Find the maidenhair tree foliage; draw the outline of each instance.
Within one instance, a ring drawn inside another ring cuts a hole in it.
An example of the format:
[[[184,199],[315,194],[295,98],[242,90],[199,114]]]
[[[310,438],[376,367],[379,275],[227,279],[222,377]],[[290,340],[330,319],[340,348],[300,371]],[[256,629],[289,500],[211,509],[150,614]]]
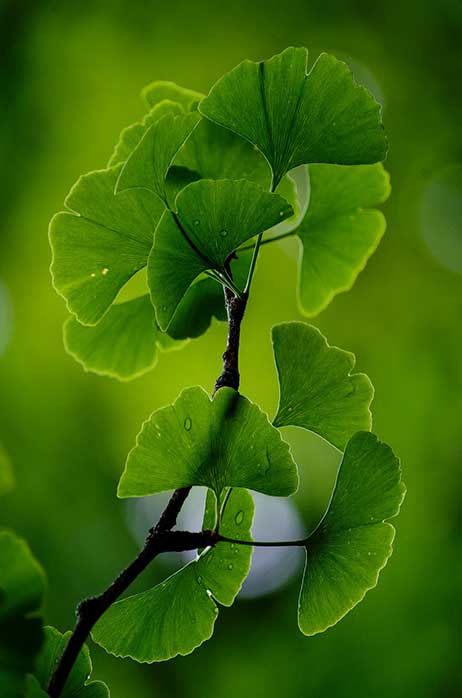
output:
[[[301,476],[279,428],[290,425],[314,432],[344,454],[328,509],[315,531],[297,543],[307,550],[298,609],[298,626],[306,636],[322,632],[342,618],[372,588],[391,553],[394,530],[387,520],[397,515],[404,493],[399,463],[390,448],[371,435],[373,386],[366,375],[355,372],[355,356],[330,345],[316,328],[304,322],[282,323],[271,331],[280,390],[279,403],[272,418],[238,391],[237,357],[240,327],[260,246],[290,235],[300,238],[298,296],[301,314],[310,317],[322,310],[336,294],[350,288],[385,232],[384,216],[374,207],[389,195],[389,178],[381,163],[387,150],[379,106],[370,93],[355,82],[347,65],[323,53],[307,72],[307,50],[291,48],[264,62],[245,61],[218,81],[207,96],[167,82],[154,82],[142,91],[149,110],[142,120],[123,130],[106,167],[80,177],[65,200],[66,210],[54,216],[50,227],[53,284],[66,301],[70,316],[64,327],[65,348],[88,370],[128,381],[155,366],[161,352],[177,348],[207,332],[212,319],[229,322],[224,372],[212,396],[199,387],[187,387],[172,404],[153,413],[144,424],[128,457],[118,488],[119,497],[140,497],[171,490],[183,500],[192,486],[208,487],[202,535],[198,557],[159,585],[113,603],[119,595],[109,589],[104,607],[92,615],[90,601],[80,607],[78,624],[69,638],[41,625],[44,574],[24,542],[8,531],[0,532],[0,693],[6,697],[58,695],[87,698],[107,696],[105,685],[87,681],[91,670],[88,652],[76,638],[80,631],[114,655],[151,663],[188,653],[211,637],[220,605],[231,606],[250,568],[254,504],[249,490],[284,497],[295,493]],[[178,547],[159,542],[175,523],[167,514],[151,532],[141,558]],[[13,484],[6,458],[0,452],[0,489],[6,490]],[[48,683],[55,668],[68,661],[62,685]],[[309,204],[301,206],[300,181],[309,182]],[[227,378],[228,363],[234,371],[234,383]]]

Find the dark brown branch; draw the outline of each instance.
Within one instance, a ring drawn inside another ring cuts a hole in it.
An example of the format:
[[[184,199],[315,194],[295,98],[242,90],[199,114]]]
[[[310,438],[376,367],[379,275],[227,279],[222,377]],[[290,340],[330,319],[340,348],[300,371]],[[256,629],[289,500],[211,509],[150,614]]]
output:
[[[96,622],[146,568],[159,553],[196,549],[213,545],[218,541],[217,534],[211,531],[199,533],[179,532],[171,532],[191,487],[175,490],[156,526],[150,530],[143,549],[128,567],[124,569],[106,590],[99,595],[82,601],[77,608],[77,620],[69,640],[53,672],[48,687],[49,698],[59,698],[70,673],[84,644]],[[247,293],[243,298],[239,298],[229,288],[223,288],[228,321],[228,332],[226,349],[223,355],[223,369],[215,384],[214,395],[219,388],[226,386],[238,390],[240,379],[238,362],[240,338],[240,330],[247,303]]]
[[[48,693],[51,698],[58,698],[62,691],[74,664],[93,626],[106,611],[144,570],[157,555],[161,553],[187,550],[205,547],[212,544],[212,534],[206,532],[199,534],[170,531],[174,527],[183,504],[192,488],[188,487],[176,490],[169,501],[156,526],[149,531],[144,547],[138,555],[128,567],[124,569],[106,590],[97,596],[89,598],[81,602],[77,609],[77,620],[71,636],[60,659],[57,664],[48,685]]]
[[[240,379],[238,357],[239,359],[240,330],[247,303],[247,295],[242,298],[237,297],[230,289],[226,288],[224,290],[225,302],[228,320],[228,328],[227,343],[225,351],[223,355],[223,366],[222,371],[215,384],[214,394],[222,387],[228,386],[238,391]]]

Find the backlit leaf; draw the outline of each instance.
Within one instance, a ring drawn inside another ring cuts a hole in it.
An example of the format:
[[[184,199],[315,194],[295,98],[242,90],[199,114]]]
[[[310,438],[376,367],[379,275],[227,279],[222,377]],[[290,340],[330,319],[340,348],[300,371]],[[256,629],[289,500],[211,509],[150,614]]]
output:
[[[270,495],[287,496],[296,490],[298,481],[296,468],[287,445],[282,439],[278,430],[271,426],[265,414],[254,404],[230,388],[220,388],[212,401],[201,387],[193,387],[183,391],[173,405],[158,410],[144,423],[135,447],[128,456],[126,467],[119,484],[118,495],[122,497],[144,496],[191,485],[202,485],[214,489],[218,496],[225,487],[247,487]]]
[[[366,432],[357,432],[349,442],[345,451],[334,492],[327,512],[317,529],[308,540],[306,567],[299,602],[299,626],[304,635],[312,635],[322,632],[337,622],[362,599],[367,591],[376,585],[380,571],[385,565],[392,551],[392,543],[395,531],[392,525],[384,522],[398,513],[405,491],[401,478],[399,461],[388,446],[378,441],[374,435]]]
[[[177,213],[165,212],[156,230],[153,248],[148,261],[148,280],[159,326],[166,330],[180,301],[193,281],[200,273],[211,269],[223,271],[228,256],[245,241],[291,215],[293,211],[290,205],[278,195],[266,192],[256,185],[244,180],[233,181],[229,180],[201,180],[186,187],[177,197]]]
[[[390,192],[389,177],[381,164],[349,167],[317,164],[309,166],[311,190],[308,210],[297,232],[303,244],[303,255],[300,268],[300,302],[303,312],[309,316],[319,313],[331,300],[336,293],[349,289],[379,243],[386,226],[385,219],[382,213],[369,207],[386,200]]]
[[[145,266],[152,244],[154,230],[165,208],[159,199],[144,191],[127,191],[114,195],[114,189],[120,171],[118,167],[92,172],[80,178],[64,202],[70,211],[56,214],[50,223],[50,240],[53,252],[52,272],[55,289],[67,300],[68,308],[82,324],[96,324],[109,308],[123,286],[138,271]]]
[[[109,167],[125,162],[134,150],[149,127],[161,118],[167,114],[179,115],[185,113],[180,104],[169,99],[164,99],[158,103],[145,115],[141,121],[129,126],[122,131],[113,153],[108,163]]]
[[[351,436],[358,430],[369,430],[371,426],[371,414],[369,409],[373,396],[373,387],[368,377],[361,373],[352,373],[355,365],[355,358],[353,354],[330,346],[324,336],[314,327],[302,322],[291,322],[273,326],[272,335],[274,352],[279,381],[280,395],[278,410],[273,423],[278,427],[293,425],[315,432],[342,451]]]
[[[154,81],[142,89],[142,96],[148,105],[152,107],[165,100],[170,100],[180,104],[185,111],[189,111],[202,99],[204,95],[196,91],[184,88],[171,81]]]
[[[94,640],[110,653],[122,657],[130,657],[140,662],[150,662],[166,660],[176,656],[189,654],[198,646],[211,637],[218,611],[216,602],[229,607],[232,603],[250,569],[251,548],[220,542],[214,548],[205,550],[199,558],[185,566],[165,581],[150,590],[115,603],[95,626],[92,635]],[[228,498],[221,525],[221,533],[227,537],[249,540],[254,508],[251,495],[245,490],[233,490]]]
[[[279,182],[283,175],[297,165],[314,163],[359,164],[373,163],[384,159],[386,152],[386,142],[381,125],[379,105],[368,91],[356,83],[347,65],[327,54],[321,54],[307,75],[307,52],[305,48],[289,48],[269,60],[258,63],[246,60],[219,80],[198,107],[204,116],[242,136],[257,146],[267,159],[273,170],[275,185]]]
[[[195,112],[185,114],[175,115],[168,113],[150,126],[124,165],[117,183],[117,191],[119,192],[129,189],[140,188],[155,193],[165,204],[167,201],[167,194],[165,182],[168,171],[173,162],[175,155],[190,135],[200,119],[199,113]]]

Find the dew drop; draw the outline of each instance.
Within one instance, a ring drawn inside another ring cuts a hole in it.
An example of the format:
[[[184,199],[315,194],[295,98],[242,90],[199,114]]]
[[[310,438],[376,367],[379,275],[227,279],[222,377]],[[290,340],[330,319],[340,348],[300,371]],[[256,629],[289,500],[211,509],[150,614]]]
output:
[[[194,225],[197,226],[200,224],[200,220],[199,219],[195,219],[197,220],[194,220]]]
[[[184,428],[186,431],[190,431],[192,426],[192,421],[190,417],[186,417],[184,421]]]
[[[228,231],[225,229],[224,229],[220,231],[220,236],[224,238],[228,236]]]
[[[244,512],[241,510],[237,512],[237,513],[235,516],[235,522],[237,526],[241,525],[244,519]]]
[[[101,273],[103,274],[101,275],[107,275],[107,274],[109,271],[109,269],[107,268],[103,268]]]
[[[198,584],[202,584],[202,577],[200,576],[198,576],[197,579]]]
[[[227,569],[231,571],[233,568],[233,564],[231,563],[229,563],[227,567]]]
[[[163,305],[162,307],[162,311],[165,312],[167,311],[167,305]]]
[[[95,273],[91,273],[91,277],[93,278],[97,275]]]
[[[285,212],[286,211],[282,210],[279,212],[280,217],[283,217],[285,213]]]

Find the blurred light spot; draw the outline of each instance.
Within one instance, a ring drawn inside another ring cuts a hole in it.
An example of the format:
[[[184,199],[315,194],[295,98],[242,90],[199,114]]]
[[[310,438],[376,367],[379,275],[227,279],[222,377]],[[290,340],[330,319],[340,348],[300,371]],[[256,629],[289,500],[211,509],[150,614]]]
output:
[[[428,248],[436,260],[446,268],[456,272],[462,272],[462,164],[455,164],[447,166],[435,174],[426,187],[423,194],[421,206],[421,224],[422,234]]]
[[[304,552],[302,548],[292,547],[275,547],[261,548],[255,547],[253,551],[251,570],[241,589],[240,597],[247,598],[255,598],[273,592],[284,585],[300,570],[304,560]],[[291,540],[303,537],[305,532],[303,524],[292,500],[285,498],[272,497],[252,492],[255,502],[255,515],[252,530],[252,535],[255,540]]]
[[[239,595],[248,598],[264,595],[281,587],[300,569],[304,559],[303,551],[298,548],[254,548],[251,570]],[[283,540],[301,538],[304,532],[303,524],[292,501],[288,499],[267,496],[252,492],[255,502],[255,514],[252,530],[253,538],[263,540]],[[156,523],[168,501],[171,493],[162,494],[141,498],[128,502],[127,517],[128,526],[137,543],[141,546],[149,529]],[[178,521],[178,528],[193,531],[201,530],[205,502],[206,488],[194,487],[186,501]],[[171,568],[178,568],[196,556],[195,550],[159,556],[159,561]]]
[[[12,331],[12,306],[9,292],[2,282],[0,280],[0,356],[2,356],[10,340]]]

